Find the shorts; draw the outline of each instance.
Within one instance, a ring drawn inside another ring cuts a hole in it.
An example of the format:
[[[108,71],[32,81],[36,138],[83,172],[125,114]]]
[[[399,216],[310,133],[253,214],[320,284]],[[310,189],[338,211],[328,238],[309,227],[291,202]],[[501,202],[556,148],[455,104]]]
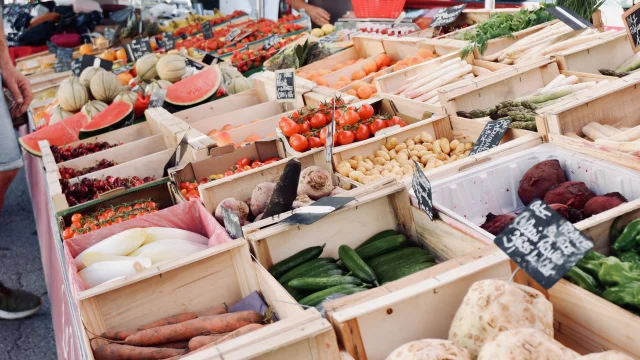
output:
[[[0,91],[0,171],[7,171],[21,168],[23,164],[22,154],[17,139],[12,120],[6,100],[2,93]]]

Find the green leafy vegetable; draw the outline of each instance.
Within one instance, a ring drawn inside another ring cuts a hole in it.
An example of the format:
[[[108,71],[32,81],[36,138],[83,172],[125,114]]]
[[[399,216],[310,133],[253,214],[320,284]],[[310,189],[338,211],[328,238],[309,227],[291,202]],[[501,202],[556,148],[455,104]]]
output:
[[[563,6],[571,10],[583,18],[587,20],[591,19],[593,15],[607,0],[556,0],[555,3],[556,6]]]

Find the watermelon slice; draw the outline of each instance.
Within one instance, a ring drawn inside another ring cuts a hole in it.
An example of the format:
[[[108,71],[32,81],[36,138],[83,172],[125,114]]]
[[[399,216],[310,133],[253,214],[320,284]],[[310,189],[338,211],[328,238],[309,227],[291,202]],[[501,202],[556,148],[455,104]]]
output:
[[[19,143],[25,150],[34,155],[40,157],[42,156],[38,142],[42,140],[48,140],[51,145],[62,146],[79,140],[80,129],[84,126],[88,124],[88,120],[85,115],[81,113],[78,113],[57,123],[42,128],[30,134],[24,136],[19,139]]]
[[[220,69],[217,65],[213,65],[198,73],[180,81],[168,87],[165,99],[165,101],[171,104],[183,107],[192,106],[204,102],[215,95],[222,82],[223,77]]]
[[[134,115],[133,105],[127,102],[121,101],[117,101],[108,106],[105,110],[95,115],[87,125],[80,129],[79,139],[84,139],[103,134],[107,132],[122,128],[132,124]]]

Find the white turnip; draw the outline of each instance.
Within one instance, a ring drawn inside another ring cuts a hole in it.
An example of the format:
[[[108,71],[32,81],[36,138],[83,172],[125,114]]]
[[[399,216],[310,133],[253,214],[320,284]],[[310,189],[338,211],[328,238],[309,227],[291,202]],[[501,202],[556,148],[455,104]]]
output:
[[[247,221],[249,213],[249,208],[247,204],[243,202],[233,198],[226,198],[220,202],[216,208],[214,215],[216,219],[220,224],[224,224],[222,209],[223,206],[230,210],[238,216],[241,225],[244,225]]]
[[[300,195],[306,195],[313,200],[317,200],[323,197],[329,196],[334,187],[332,183],[331,174],[326,170],[317,166],[310,166],[303,170],[300,175],[297,194]]]

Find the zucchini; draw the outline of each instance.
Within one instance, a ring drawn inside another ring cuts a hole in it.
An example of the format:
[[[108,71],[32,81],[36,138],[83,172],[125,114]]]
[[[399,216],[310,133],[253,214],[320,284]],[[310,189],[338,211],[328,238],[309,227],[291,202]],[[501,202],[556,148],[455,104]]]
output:
[[[294,279],[288,283],[288,286],[296,290],[305,292],[314,291],[318,291],[330,288],[335,286],[347,284],[351,284],[359,286],[363,284],[361,280],[352,276],[334,276],[319,278],[307,277]]]
[[[345,285],[340,285],[329,288],[312,294],[298,301],[300,305],[315,306],[320,303],[324,300],[329,296],[335,293],[341,293],[349,289],[358,288],[352,284],[343,284]]]
[[[345,267],[353,273],[352,275],[358,278],[366,283],[378,285],[376,275],[372,269],[364,262],[352,248],[347,245],[341,245],[339,248],[339,257]]]
[[[422,262],[424,263],[413,264],[396,269],[387,273],[384,278],[381,278],[381,282],[384,283],[396,280],[412,274],[436,265],[436,263],[432,262]]]
[[[384,230],[374,235],[367,240],[356,248],[357,249],[358,249],[376,241],[390,236],[396,235],[398,233],[394,230]]]
[[[376,266],[372,268],[379,277],[383,277],[386,273],[395,269],[408,265],[426,262],[435,262],[435,257],[427,252],[420,253],[416,253],[407,255],[401,258],[397,258],[390,261],[385,262]]]
[[[326,244],[325,245],[310,247],[305,249],[279,262],[271,267],[268,271],[276,278],[280,277],[289,271],[299,266],[312,260],[320,257]]]
[[[331,258],[318,258],[320,259],[315,259],[297,267],[291,270],[279,278],[277,279],[281,284],[285,284],[294,279],[300,277],[305,277],[309,276],[309,273],[317,269],[334,270],[338,268],[338,265],[333,262],[335,260]]]
[[[376,241],[369,244],[356,250],[356,253],[365,261],[401,248],[407,241],[406,237],[403,235],[395,235],[393,236],[387,237]]]
[[[425,253],[429,254],[429,252],[419,247],[407,247],[409,248],[404,248],[397,250],[391,252],[374,258],[368,261],[367,260],[367,264],[374,268],[378,266],[383,263],[389,262],[406,257],[406,256],[418,253],[421,254]]]

